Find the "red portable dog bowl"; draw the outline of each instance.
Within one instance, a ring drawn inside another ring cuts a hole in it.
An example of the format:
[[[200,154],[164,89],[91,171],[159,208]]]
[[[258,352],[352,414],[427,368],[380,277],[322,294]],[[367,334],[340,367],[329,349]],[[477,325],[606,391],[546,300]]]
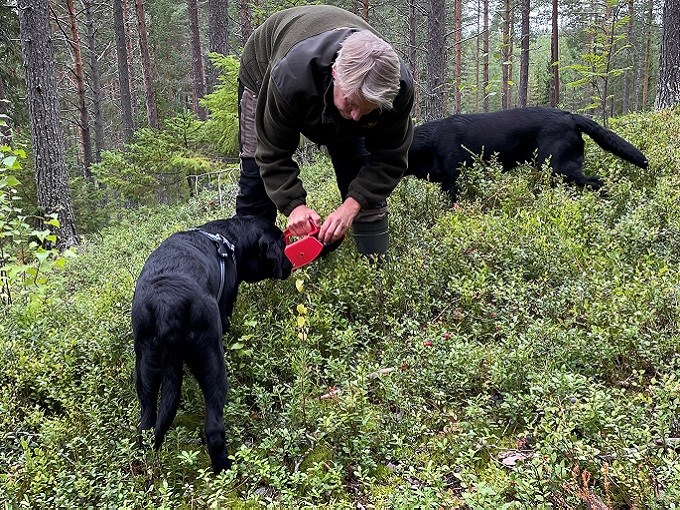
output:
[[[312,231],[304,237],[292,242],[290,240],[292,235],[287,228],[284,233],[286,245],[284,252],[293,265],[294,270],[311,262],[317,258],[323,249],[323,243],[316,237],[319,231],[318,225],[312,221]]]

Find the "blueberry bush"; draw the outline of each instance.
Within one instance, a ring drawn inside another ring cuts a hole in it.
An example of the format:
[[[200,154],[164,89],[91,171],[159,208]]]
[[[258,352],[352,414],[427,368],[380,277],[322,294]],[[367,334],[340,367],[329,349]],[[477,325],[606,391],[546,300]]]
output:
[[[217,207],[206,193],[182,205],[149,207],[121,214],[121,220],[85,240],[77,258],[70,260],[61,279],[44,288],[44,307],[21,302],[5,307],[0,329],[0,435],[0,497],[7,508],[473,508],[677,508],[680,500],[680,147],[680,115],[667,112],[618,118],[611,126],[643,149],[651,163],[646,171],[629,166],[588,142],[585,171],[602,175],[608,184],[598,193],[563,184],[546,169],[523,166],[505,175],[494,165],[477,164],[463,171],[460,201],[452,207],[434,184],[404,178],[390,199],[391,246],[388,257],[377,265],[358,256],[350,236],[336,252],[297,271],[287,280],[242,285],[225,344],[231,392],[225,410],[228,449],[234,468],[218,476],[212,474],[202,436],[203,398],[193,378],[185,378],[181,407],[162,449],[154,453],[148,436],[137,439],[138,408],[134,390],[130,306],[135,280],[146,257],[167,235],[210,219],[231,216],[234,206]],[[321,158],[302,169],[312,205],[326,215],[339,200],[329,162]]]

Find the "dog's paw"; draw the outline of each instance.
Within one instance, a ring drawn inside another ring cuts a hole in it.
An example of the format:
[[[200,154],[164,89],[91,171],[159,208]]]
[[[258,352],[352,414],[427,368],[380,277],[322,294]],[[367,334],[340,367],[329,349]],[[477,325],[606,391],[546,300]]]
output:
[[[230,469],[232,465],[232,460],[225,455],[224,457],[217,460],[213,464],[213,470],[216,475],[218,475],[224,471],[226,471]]]

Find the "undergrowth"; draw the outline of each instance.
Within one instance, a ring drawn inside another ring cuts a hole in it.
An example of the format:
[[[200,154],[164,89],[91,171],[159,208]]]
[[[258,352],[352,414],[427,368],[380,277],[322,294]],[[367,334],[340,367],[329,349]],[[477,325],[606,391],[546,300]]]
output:
[[[391,246],[388,258],[378,268],[359,257],[350,239],[326,258],[295,272],[288,281],[242,285],[229,334],[225,335],[230,391],[225,413],[229,454],[235,459],[233,469],[214,477],[202,438],[203,398],[193,378],[185,378],[180,411],[161,451],[154,453],[147,436],[137,445],[138,410],[131,373],[134,363],[129,315],[134,282],[146,257],[167,235],[210,219],[231,216],[233,208],[216,209],[208,196],[200,196],[184,206],[138,209],[90,239],[46,292],[45,306],[6,308],[0,331],[3,364],[0,368],[0,496],[7,507],[224,508],[274,507],[381,508],[575,508],[598,504],[613,508],[676,508],[680,497],[680,344],[678,324],[680,226],[679,127],[678,117],[661,114],[626,118],[616,128],[645,151],[652,165],[644,173],[588,146],[588,171],[600,173],[608,183],[600,194],[563,185],[543,169],[523,167],[505,175],[493,166],[476,166],[463,172],[463,198],[451,209],[436,186],[406,178],[390,197]],[[338,201],[330,167],[324,160],[303,170],[313,206],[327,215]]]

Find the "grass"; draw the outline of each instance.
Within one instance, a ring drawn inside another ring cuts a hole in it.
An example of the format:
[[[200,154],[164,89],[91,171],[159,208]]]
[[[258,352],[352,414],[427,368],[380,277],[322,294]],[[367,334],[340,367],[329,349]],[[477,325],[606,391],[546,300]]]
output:
[[[489,166],[466,170],[461,202],[451,210],[435,185],[404,179],[390,199],[392,244],[388,260],[377,269],[358,257],[351,240],[330,256],[295,273],[288,281],[242,285],[230,332],[225,337],[230,386],[226,415],[228,448],[235,468],[215,478],[202,441],[202,397],[194,380],[186,378],[180,411],[160,453],[136,442],[137,405],[131,375],[134,363],[129,313],[134,282],[147,255],[171,232],[232,213],[232,208],[215,209],[207,195],[184,205],[134,211],[86,242],[64,273],[54,275],[40,302],[17,303],[4,311],[0,339],[3,363],[0,369],[0,496],[6,507],[225,508],[275,507],[378,508],[576,508],[599,502],[611,508],[676,508],[680,499],[680,342],[678,321],[680,234],[679,125],[677,117],[666,113],[623,118],[613,128],[642,147],[652,163],[649,172],[638,171],[589,145],[586,161],[609,182],[603,195],[556,183],[546,172],[525,167],[506,175]],[[338,201],[330,168],[324,160],[303,169],[315,206],[326,215]]]

